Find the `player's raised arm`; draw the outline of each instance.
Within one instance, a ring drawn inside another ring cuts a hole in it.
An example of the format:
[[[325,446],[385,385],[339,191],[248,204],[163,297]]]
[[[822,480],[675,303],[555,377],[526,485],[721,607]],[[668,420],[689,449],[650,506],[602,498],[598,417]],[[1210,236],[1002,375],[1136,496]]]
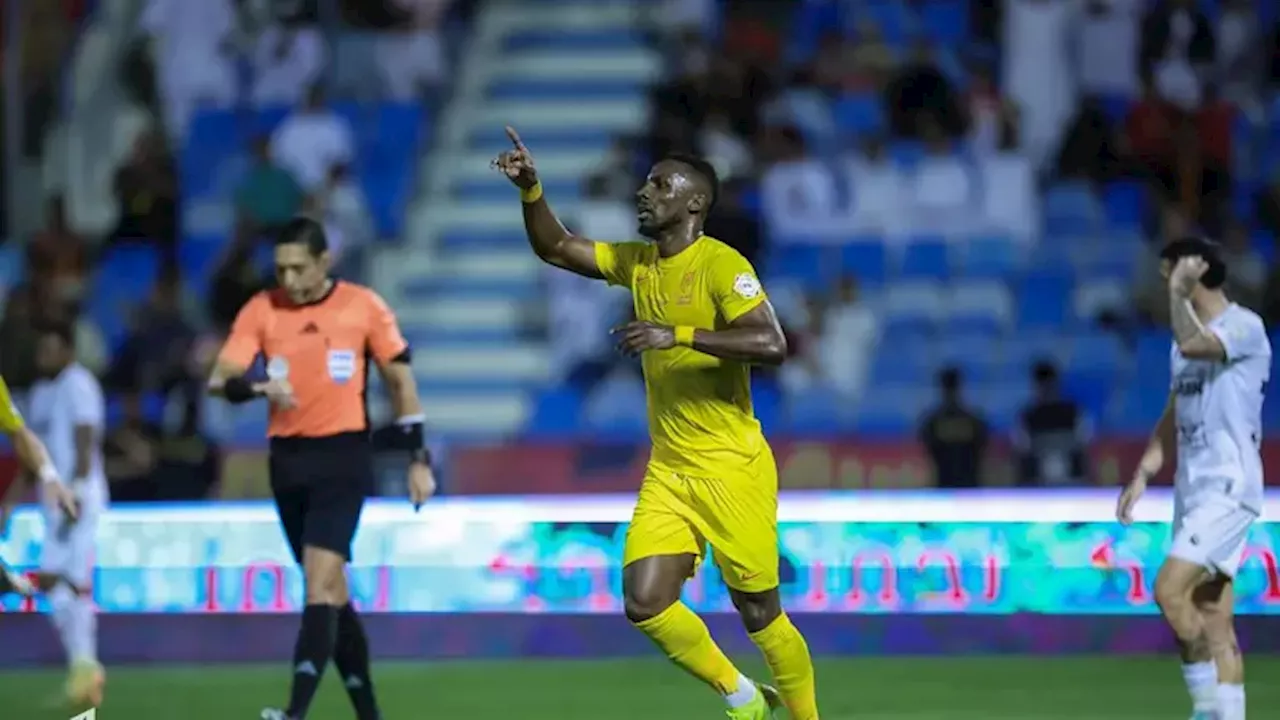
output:
[[[531,154],[514,129],[508,126],[506,132],[513,145],[513,150],[502,153],[493,163],[520,190],[525,228],[531,247],[540,259],[550,264],[590,278],[605,279],[596,260],[596,243],[588,239],[576,236],[569,232],[558,219],[544,197]]]

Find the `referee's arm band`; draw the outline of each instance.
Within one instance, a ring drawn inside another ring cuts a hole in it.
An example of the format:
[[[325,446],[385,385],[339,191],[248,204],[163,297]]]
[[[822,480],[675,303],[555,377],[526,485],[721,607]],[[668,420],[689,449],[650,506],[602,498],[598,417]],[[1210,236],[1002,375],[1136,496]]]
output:
[[[243,376],[236,376],[225,379],[223,387],[223,395],[230,402],[237,404],[247,402],[257,398],[261,395],[253,386],[253,384]]]
[[[407,451],[411,457],[411,461],[431,466],[431,455],[425,444],[425,415],[416,414],[402,417],[396,420],[396,424],[398,431],[394,435],[395,449]]]

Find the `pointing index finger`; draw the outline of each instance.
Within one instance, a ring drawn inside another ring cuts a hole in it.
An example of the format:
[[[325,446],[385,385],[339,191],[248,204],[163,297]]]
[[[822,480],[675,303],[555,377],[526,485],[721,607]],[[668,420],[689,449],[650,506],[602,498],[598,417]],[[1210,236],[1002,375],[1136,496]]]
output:
[[[508,125],[505,129],[507,136],[517,150],[523,151],[527,151],[527,149],[523,143],[517,131],[513,127]]]

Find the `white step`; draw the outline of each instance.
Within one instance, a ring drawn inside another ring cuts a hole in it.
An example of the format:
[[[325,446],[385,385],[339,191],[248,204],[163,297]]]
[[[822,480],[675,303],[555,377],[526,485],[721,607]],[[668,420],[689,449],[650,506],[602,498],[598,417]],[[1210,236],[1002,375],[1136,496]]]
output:
[[[518,130],[524,128],[550,128],[585,127],[594,131],[607,130],[619,133],[636,132],[648,122],[649,104],[645,98],[627,99],[585,100],[575,103],[569,109],[560,101],[509,101],[486,103],[473,117],[473,131],[485,127],[512,125]]]
[[[491,330],[496,331],[509,330],[523,326],[527,315],[519,305],[506,300],[499,299],[491,300],[467,299],[458,301],[441,300],[430,303],[414,303],[394,308],[402,327],[461,331],[472,330]]]
[[[617,80],[621,82],[658,81],[663,73],[662,59],[658,53],[648,49],[634,48],[614,51],[562,51],[532,50],[506,53],[489,77],[491,82],[498,79],[508,82],[515,80],[577,79],[596,81]]]
[[[542,264],[530,250],[523,248],[517,248],[510,251],[502,250],[488,250],[480,252],[449,252],[436,259],[427,271],[417,274],[421,277],[443,277],[467,279],[526,281],[538,275]]]
[[[550,3],[538,2],[526,3],[519,0],[508,1],[489,5],[491,15],[485,19],[504,35],[511,31],[534,28],[579,29],[606,28],[635,25],[638,9],[630,4],[584,0],[576,2]]]
[[[483,347],[423,348],[414,352],[413,361],[415,374],[441,381],[452,379],[502,378],[507,380],[540,381],[550,378],[551,362],[547,349],[540,344],[521,344],[496,347]]]
[[[514,199],[510,201],[498,202],[475,202],[462,204],[452,203],[446,206],[434,208],[428,219],[432,228],[440,230],[470,230],[486,232],[508,232],[523,233],[524,223],[518,200]],[[554,198],[549,198],[555,213],[563,220],[571,220],[581,207],[579,202],[569,202],[557,203]]]

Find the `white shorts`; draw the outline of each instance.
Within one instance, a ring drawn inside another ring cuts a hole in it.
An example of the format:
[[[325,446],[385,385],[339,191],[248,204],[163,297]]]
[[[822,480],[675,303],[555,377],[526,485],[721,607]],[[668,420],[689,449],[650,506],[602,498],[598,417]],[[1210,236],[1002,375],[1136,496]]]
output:
[[[1175,499],[1172,545],[1169,552],[1169,556],[1202,566],[1212,573],[1234,578],[1241,564],[1249,531],[1259,515],[1231,498],[1201,498],[1192,505],[1185,505],[1180,498]]]
[[[60,574],[78,587],[87,588],[92,585],[99,522],[107,508],[105,488],[89,487],[80,493],[81,506],[79,519],[69,523],[60,509],[50,507],[47,502],[42,503],[45,522],[45,533],[40,563],[41,571]]]

